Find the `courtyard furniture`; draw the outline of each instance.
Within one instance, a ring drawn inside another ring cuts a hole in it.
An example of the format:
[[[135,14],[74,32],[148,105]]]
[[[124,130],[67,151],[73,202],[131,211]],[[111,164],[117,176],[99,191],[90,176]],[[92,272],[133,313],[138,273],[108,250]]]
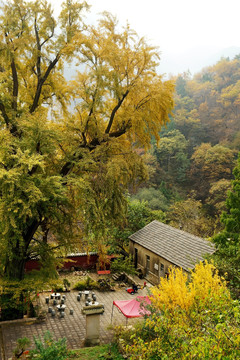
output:
[[[61,305],[57,305],[58,312],[59,311],[60,311],[64,312],[66,307],[66,305],[60,304]]]
[[[51,299],[53,299],[60,300],[61,296],[61,294],[59,293],[55,293],[57,292],[51,294]]]
[[[83,292],[85,296],[85,300],[87,300],[88,296],[89,296],[90,292],[89,290],[86,290]]]

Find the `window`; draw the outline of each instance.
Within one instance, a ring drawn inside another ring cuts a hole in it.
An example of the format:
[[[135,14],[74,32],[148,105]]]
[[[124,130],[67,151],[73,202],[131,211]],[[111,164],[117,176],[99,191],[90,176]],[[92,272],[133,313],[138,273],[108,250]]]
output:
[[[161,271],[164,271],[164,264],[161,263],[160,266],[161,264]]]

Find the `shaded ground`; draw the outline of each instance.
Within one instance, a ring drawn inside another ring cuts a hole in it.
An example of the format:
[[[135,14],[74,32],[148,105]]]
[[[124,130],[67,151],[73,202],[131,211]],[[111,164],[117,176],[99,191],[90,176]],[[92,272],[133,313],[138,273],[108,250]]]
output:
[[[55,340],[64,337],[67,339],[67,344],[69,349],[77,349],[83,346],[85,335],[85,315],[82,314],[81,310],[85,303],[83,298],[79,303],[77,300],[77,291],[72,290],[68,293],[65,293],[66,297],[66,304],[65,317],[61,319],[58,315],[54,318],[48,312],[47,315],[46,320],[40,323],[35,323],[30,321],[24,322],[19,321],[4,323],[3,321],[0,325],[0,346],[2,338],[2,349],[0,357],[0,360],[6,360],[12,356],[12,352],[16,345],[17,338],[26,337],[32,339],[32,348],[33,346],[33,336],[42,338],[44,333],[48,330],[52,333]],[[109,328],[111,325],[111,317],[113,300],[125,300],[132,299],[136,295],[131,295],[126,292],[125,288],[117,288],[117,291],[105,292],[94,291],[97,297],[97,302],[104,304],[105,310],[100,319],[100,339],[101,343],[109,343],[113,337],[113,331]],[[113,325],[126,324],[126,320],[122,313],[114,306],[113,319]],[[40,296],[40,302],[43,309],[48,310],[48,306],[45,302],[45,297],[51,293],[42,293]],[[137,295],[147,295],[147,288],[139,290]],[[138,319],[129,319],[129,324],[130,324]],[[137,279],[138,283],[143,283],[143,280]],[[70,309],[73,309],[73,315],[70,315]],[[78,276],[76,280],[79,281]]]

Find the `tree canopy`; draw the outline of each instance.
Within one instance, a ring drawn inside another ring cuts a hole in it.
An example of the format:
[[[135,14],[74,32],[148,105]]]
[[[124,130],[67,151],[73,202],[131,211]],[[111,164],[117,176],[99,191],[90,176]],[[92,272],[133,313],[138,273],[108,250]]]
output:
[[[158,140],[161,126],[166,123],[173,106],[172,94],[174,89],[173,82],[163,80],[156,70],[159,59],[158,51],[128,27],[120,28],[115,18],[106,12],[95,26],[85,26],[82,13],[89,8],[86,2],[65,1],[57,21],[53,15],[52,6],[45,1],[29,2],[14,0],[4,2],[1,8],[0,19],[0,164],[0,227],[1,275],[6,279],[23,279],[25,261],[33,254],[42,260],[62,244],[66,248],[77,246],[76,241],[79,232],[87,234],[103,227],[106,219],[113,221],[123,212],[125,204],[124,194],[130,181],[143,179],[146,174],[142,161],[134,150],[138,145],[148,148],[152,135]],[[63,75],[65,63],[78,62],[80,70],[73,81],[67,82]]]

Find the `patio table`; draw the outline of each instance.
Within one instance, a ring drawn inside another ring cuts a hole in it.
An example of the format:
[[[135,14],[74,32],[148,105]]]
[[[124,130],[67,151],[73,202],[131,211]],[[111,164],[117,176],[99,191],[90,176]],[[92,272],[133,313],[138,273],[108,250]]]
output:
[[[65,311],[66,305],[62,304],[58,305],[57,306],[58,311]]]

